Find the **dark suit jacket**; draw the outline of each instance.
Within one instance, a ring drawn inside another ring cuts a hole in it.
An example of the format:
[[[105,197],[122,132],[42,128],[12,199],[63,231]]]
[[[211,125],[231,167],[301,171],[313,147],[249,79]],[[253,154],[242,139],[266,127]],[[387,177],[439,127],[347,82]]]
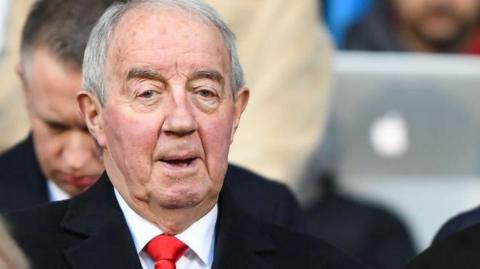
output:
[[[89,269],[101,268],[130,269],[141,268],[140,262],[130,235],[129,229],[114,195],[113,188],[108,178],[105,174],[95,185],[84,193],[70,200],[53,203],[22,211],[15,212],[7,215],[6,219],[12,229],[12,234],[29,258],[34,269],[42,268],[55,269],[67,268],[78,269],[82,268]],[[274,225],[264,223],[244,213],[236,207],[227,190],[223,190],[219,203],[219,217],[217,221],[215,255],[213,268],[237,268],[241,269],[250,268],[321,268],[325,269],[334,268],[362,268],[362,266],[329,245],[317,240]]]
[[[229,164],[225,182],[225,188],[230,190],[236,203],[245,211],[261,219],[299,231],[306,231],[305,219],[295,198],[285,185],[268,180],[245,169]],[[0,213],[9,212],[49,202],[46,180],[39,166],[34,150],[32,136],[28,138],[0,156]]]
[[[3,213],[24,208],[32,207],[32,206],[48,202],[49,200],[46,180],[39,166],[34,150],[32,138],[31,136],[17,145],[0,156],[0,213]]]
[[[460,214],[447,221],[440,229],[437,233],[434,238],[433,243],[437,243],[437,242],[445,239],[451,235],[476,224],[480,224],[480,207],[478,207]]]
[[[405,269],[476,269],[480,268],[480,225],[476,225],[452,235],[446,239],[436,243],[430,247],[410,262]]]
[[[337,193],[336,194],[328,195],[319,201],[306,212],[309,230],[311,234],[332,244],[353,255],[372,268],[385,269],[398,269],[403,267],[409,260],[415,256],[415,249],[409,233],[404,224],[394,215],[382,207],[367,203],[358,201],[348,196]]]

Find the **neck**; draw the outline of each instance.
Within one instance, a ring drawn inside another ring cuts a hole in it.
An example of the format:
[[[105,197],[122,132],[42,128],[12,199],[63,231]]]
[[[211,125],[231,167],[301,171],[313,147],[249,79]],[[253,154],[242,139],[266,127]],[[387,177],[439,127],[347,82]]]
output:
[[[204,202],[193,207],[172,209],[164,208],[158,205],[155,201],[151,201],[148,203],[138,200],[134,200],[130,201],[126,200],[127,204],[142,217],[155,225],[159,228],[166,234],[173,235],[181,233],[212,210],[218,200],[211,200],[211,202]]]

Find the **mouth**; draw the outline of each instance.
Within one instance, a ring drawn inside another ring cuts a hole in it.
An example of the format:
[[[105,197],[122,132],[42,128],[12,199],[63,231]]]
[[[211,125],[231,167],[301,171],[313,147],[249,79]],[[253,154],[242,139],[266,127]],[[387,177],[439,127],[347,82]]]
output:
[[[197,157],[168,157],[170,158],[165,158],[161,160],[161,162],[173,168],[186,168],[192,165],[197,159]]]
[[[97,176],[70,176],[66,178],[66,182],[67,182],[77,188],[82,188],[80,189],[86,188],[92,185],[96,182],[99,177]]]

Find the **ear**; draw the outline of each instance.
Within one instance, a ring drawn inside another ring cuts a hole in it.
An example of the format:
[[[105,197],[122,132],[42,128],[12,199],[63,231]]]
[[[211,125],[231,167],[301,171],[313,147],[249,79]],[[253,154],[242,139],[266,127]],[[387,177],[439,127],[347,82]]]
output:
[[[19,79],[23,81],[24,79],[24,72],[21,64],[19,62],[15,64],[15,72],[19,78]]]
[[[234,100],[234,119],[232,131],[231,136],[231,143],[233,142],[233,138],[236,131],[239,125],[240,120],[241,116],[247,105],[249,98],[250,93],[248,88],[246,87],[242,87],[236,94],[236,96]]]
[[[85,91],[80,91],[77,95],[77,101],[79,105],[81,112],[86,124],[89,131],[95,139],[100,147],[103,148],[105,147],[105,143],[104,124],[102,116],[102,107],[98,99],[91,92]]]

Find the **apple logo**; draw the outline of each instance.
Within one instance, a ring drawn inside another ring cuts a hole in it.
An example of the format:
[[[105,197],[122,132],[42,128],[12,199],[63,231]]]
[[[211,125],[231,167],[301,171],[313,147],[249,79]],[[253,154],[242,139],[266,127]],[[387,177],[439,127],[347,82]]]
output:
[[[409,135],[407,122],[401,114],[397,111],[390,111],[378,118],[371,124],[369,137],[370,139],[370,144],[376,153],[381,156],[391,158],[396,158],[405,154],[409,148]]]

